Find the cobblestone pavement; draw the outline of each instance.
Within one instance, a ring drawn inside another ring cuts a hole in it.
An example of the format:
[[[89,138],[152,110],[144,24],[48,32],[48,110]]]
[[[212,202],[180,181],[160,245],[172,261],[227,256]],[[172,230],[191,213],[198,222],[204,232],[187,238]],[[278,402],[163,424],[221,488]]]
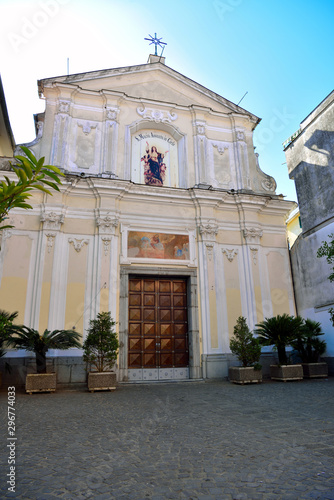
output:
[[[2,436],[3,441],[1,463],[0,497],[41,500],[62,499],[136,499],[141,500],[190,499],[207,500],[215,499],[258,500],[334,499],[334,379],[284,383],[267,381],[260,385],[238,386],[225,381],[168,383],[139,385],[122,385],[114,392],[58,391],[52,394],[16,394],[16,493],[7,492],[6,475],[9,471],[7,439],[7,392],[0,393]]]

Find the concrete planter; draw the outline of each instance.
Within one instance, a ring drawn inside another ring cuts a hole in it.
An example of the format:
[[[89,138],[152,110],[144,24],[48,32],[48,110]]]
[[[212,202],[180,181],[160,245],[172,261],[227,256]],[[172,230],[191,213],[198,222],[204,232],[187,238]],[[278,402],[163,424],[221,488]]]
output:
[[[88,372],[88,391],[93,392],[96,390],[116,390],[116,373],[112,372]]]
[[[255,370],[254,367],[229,367],[229,380],[234,383],[243,385],[253,383],[262,383],[262,370]]]
[[[287,381],[297,381],[303,379],[303,369],[301,364],[297,364],[295,365],[270,365],[270,376],[272,380],[277,380],[286,382]]]
[[[327,378],[328,376],[328,367],[327,363],[323,362],[319,363],[302,363],[303,371],[304,378]]]
[[[45,373],[41,374],[28,374],[26,377],[26,393],[31,394],[34,392],[55,392],[56,388],[56,373]]]

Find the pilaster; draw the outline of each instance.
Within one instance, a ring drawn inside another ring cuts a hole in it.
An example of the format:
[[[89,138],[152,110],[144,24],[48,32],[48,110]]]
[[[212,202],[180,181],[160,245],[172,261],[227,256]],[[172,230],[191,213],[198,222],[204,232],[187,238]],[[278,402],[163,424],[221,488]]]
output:
[[[209,221],[204,223],[199,224],[198,229],[200,237],[199,248],[199,266],[200,278],[201,300],[202,333],[203,339],[203,348],[205,353],[215,352],[218,347],[218,334],[217,315],[216,292],[216,277],[217,273],[216,256],[216,236],[218,232],[218,225],[213,221]]]

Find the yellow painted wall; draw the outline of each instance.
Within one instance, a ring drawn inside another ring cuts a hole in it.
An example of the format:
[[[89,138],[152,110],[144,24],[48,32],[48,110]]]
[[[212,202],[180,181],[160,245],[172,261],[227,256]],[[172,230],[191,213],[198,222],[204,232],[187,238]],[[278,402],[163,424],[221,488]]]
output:
[[[254,288],[254,292],[256,308],[256,322],[260,322],[264,320],[263,313],[263,306],[262,299],[261,286],[259,268],[259,256],[257,251],[254,259],[252,253],[252,269]]]
[[[210,330],[211,348],[218,348],[218,338],[217,317],[217,313],[215,281],[215,274],[214,259],[213,250],[210,251],[208,260],[207,264],[208,274],[209,301],[210,319]]]
[[[65,329],[70,329],[74,326],[79,333],[83,335],[83,315],[85,308],[85,295],[87,259],[88,250],[85,244],[79,252],[77,252],[71,243],[69,246],[68,271],[68,282],[66,292]]]
[[[0,305],[1,309],[11,313],[17,311],[19,312],[18,316],[15,323],[20,324],[24,323],[24,319],[26,303],[27,289],[27,279],[13,276],[8,277],[3,277],[1,285],[0,294]]]
[[[109,311],[109,288],[102,288],[100,295],[100,313]]]
[[[94,233],[96,229],[96,224],[94,219],[90,220],[84,220],[67,218],[62,228],[64,232],[71,234],[94,234]]]
[[[39,331],[43,331],[47,328],[48,324],[49,311],[50,301],[51,286],[51,282],[45,282],[42,284],[41,293],[40,314],[39,321]]]
[[[290,247],[290,249],[293,245],[298,236],[302,231],[302,228],[300,227],[300,223],[299,221],[300,217],[299,210],[294,216],[294,217],[289,218],[286,225],[287,229],[287,237]]]
[[[0,295],[0,308],[11,313],[16,310],[19,314],[15,323],[24,323],[27,295],[27,289],[29,273],[29,267],[32,245],[32,240],[27,236],[19,236],[14,235],[6,239],[4,246],[4,259],[3,274],[1,282]]]
[[[47,328],[48,324],[49,311],[50,303],[51,283],[52,275],[53,255],[54,249],[54,241],[52,248],[46,246],[45,251],[45,257],[43,275],[41,297],[40,309],[39,326],[39,331],[43,331]]]
[[[226,299],[227,307],[228,323],[229,339],[233,334],[233,329],[235,324],[238,317],[242,315],[241,297],[240,290],[239,272],[238,265],[237,257],[231,262],[224,258],[224,268],[226,288]]]
[[[285,270],[284,259],[282,255],[278,252],[272,251],[267,256],[267,260],[269,275],[271,299],[273,311],[273,316],[281,315],[290,311],[289,303],[288,291],[287,289],[289,282],[289,271]]]
[[[215,290],[209,290],[209,300],[210,314],[210,318],[211,322],[210,323],[211,345],[212,348],[218,348],[218,339],[217,318],[217,311],[216,298],[216,294]]]

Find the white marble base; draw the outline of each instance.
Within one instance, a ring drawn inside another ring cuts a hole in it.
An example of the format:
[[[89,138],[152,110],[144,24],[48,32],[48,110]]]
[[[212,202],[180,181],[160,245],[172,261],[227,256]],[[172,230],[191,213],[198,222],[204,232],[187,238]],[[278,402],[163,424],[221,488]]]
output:
[[[188,366],[183,368],[171,368],[139,369],[128,369],[128,381],[146,381],[169,380],[180,380],[189,379],[189,370]]]

